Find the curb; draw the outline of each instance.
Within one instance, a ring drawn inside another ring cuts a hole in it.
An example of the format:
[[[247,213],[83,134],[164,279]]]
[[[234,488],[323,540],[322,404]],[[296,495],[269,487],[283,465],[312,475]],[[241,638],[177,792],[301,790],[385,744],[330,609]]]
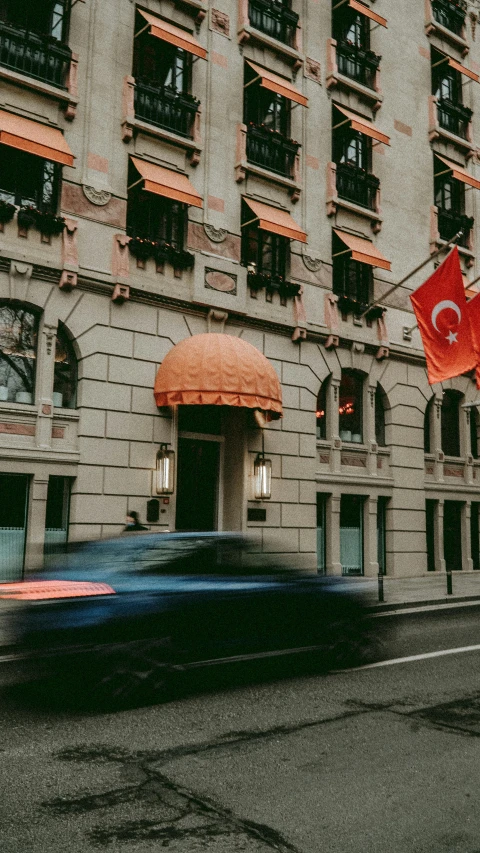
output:
[[[401,610],[418,610],[430,607],[451,607],[457,604],[472,604],[476,603],[480,605],[480,596],[447,596],[435,599],[406,602],[367,604],[366,610],[371,613],[380,613]]]

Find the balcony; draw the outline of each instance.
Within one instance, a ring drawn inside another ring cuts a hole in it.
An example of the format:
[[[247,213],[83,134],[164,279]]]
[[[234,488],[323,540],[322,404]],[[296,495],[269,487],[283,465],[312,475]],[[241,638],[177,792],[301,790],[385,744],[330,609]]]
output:
[[[0,65],[16,72],[59,88],[66,90],[68,85],[68,78],[72,56],[70,48],[62,44],[55,38],[30,32],[24,29],[4,22],[0,22]]]
[[[467,249],[471,249],[470,233],[474,224],[474,219],[458,212],[443,210],[438,207],[438,232],[441,239],[447,241],[451,240],[461,229],[463,232],[462,236],[457,242],[458,246]]]
[[[283,43],[291,47],[295,47],[295,35],[298,24],[299,16],[294,12],[282,3],[275,0],[249,0],[248,10],[250,25],[266,35]]]
[[[336,56],[338,71],[341,74],[353,80],[370,89],[374,89],[375,85],[375,77],[381,61],[381,57],[376,55],[373,51],[358,48],[347,42],[339,42],[337,45]]]
[[[141,120],[186,138],[192,138],[195,117],[201,103],[190,94],[178,93],[171,89],[159,87],[137,79],[135,84],[134,103],[135,117]]]
[[[251,124],[247,127],[246,148],[247,162],[288,178],[292,178],[294,169],[295,159],[301,144],[285,137],[281,134],[261,126]]]
[[[458,36],[462,36],[466,16],[467,4],[462,0],[435,0],[431,0],[432,13],[435,21]]]
[[[463,139],[467,140],[469,126],[473,113],[469,108],[461,104],[454,103],[445,99],[437,101],[437,111],[438,123],[441,128]]]
[[[380,185],[379,179],[375,176],[364,171],[355,166],[344,163],[345,164],[337,164],[336,171],[336,186],[338,197],[373,211],[377,210],[377,196]]]

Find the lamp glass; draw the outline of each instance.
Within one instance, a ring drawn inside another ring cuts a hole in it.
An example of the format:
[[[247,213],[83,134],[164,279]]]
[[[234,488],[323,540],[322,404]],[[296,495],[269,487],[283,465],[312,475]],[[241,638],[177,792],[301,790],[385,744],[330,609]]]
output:
[[[171,494],[174,490],[174,477],[175,453],[172,449],[168,449],[167,445],[161,445],[160,449],[157,453],[156,462],[156,490],[157,494]]]
[[[272,479],[271,460],[264,457],[263,454],[258,454],[255,460],[254,467],[254,491],[255,499],[266,500],[271,499],[271,481]]]

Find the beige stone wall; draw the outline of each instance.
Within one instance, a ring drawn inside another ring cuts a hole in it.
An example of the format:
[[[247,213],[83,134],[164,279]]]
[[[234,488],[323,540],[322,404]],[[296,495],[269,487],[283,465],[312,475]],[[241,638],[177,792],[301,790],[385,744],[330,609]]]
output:
[[[43,309],[36,406],[0,403],[0,415],[5,421],[30,425],[33,435],[0,434],[0,471],[28,472],[33,478],[28,558],[31,564],[42,542],[48,473],[74,477],[70,535],[74,538],[108,535],[119,531],[128,508],[145,513],[158,444],[175,438],[175,419],[156,409],[152,392],[156,371],[169,349],[185,337],[207,331],[207,311],[213,307],[229,313],[225,331],[252,343],[272,362],[282,383],[285,416],[265,429],[265,449],[273,463],[273,491],[265,522],[247,524],[253,460],[260,447],[260,433],[248,428],[241,488],[224,503],[227,525],[253,529],[263,537],[264,548],[281,550],[300,566],[313,568],[316,562],[315,493],[329,494],[328,569],[339,568],[338,515],[340,494],[365,496],[365,572],[376,573],[376,497],[388,497],[388,573],[406,575],[426,572],[425,497],[471,502],[476,496],[477,464],[470,461],[466,424],[461,477],[449,475],[434,446],[431,476],[423,451],[423,414],[433,391],[427,384],[419,333],[404,341],[403,328],[414,325],[407,294],[434,270],[431,263],[388,300],[387,338],[380,324],[339,319],[335,329],[326,306],[332,285],[332,227],[350,230],[371,240],[392,263],[391,271],[375,270],[375,294],[377,298],[429,255],[433,198],[433,148],[462,163],[462,153],[444,139],[429,142],[430,48],[433,44],[478,71],[479,49],[467,27],[468,56],[436,34],[426,36],[424,3],[418,0],[378,1],[371,8],[388,18],[388,29],[379,26],[372,31],[372,49],[382,56],[378,93],[374,98],[331,81],[331,12],[328,0],[292,3],[300,17],[302,45],[297,52],[281,51],[269,38],[238,42],[241,6],[234,0],[204,6],[199,0],[179,4],[163,0],[144,0],[142,7],[192,32],[209,55],[193,62],[192,93],[202,101],[198,165],[192,166],[189,148],[154,131],[133,126],[131,139],[125,138],[125,80],[132,72],[135,5],[129,0],[86,0],[73,6],[70,45],[78,57],[78,103],[74,120],[66,120],[62,98],[33,83],[4,74],[0,88],[0,107],[61,129],[76,157],[74,168],[64,167],[60,212],[70,220],[69,232],[45,244],[34,228],[23,238],[14,219],[0,235],[0,298],[24,300]],[[195,253],[195,268],[178,275],[168,263],[160,273],[151,259],[141,270],[124,245],[128,159],[131,154],[186,173],[203,200],[203,209],[189,208],[188,248]],[[252,60],[291,80],[309,100],[309,108],[293,108],[291,136],[301,142],[298,200],[293,201],[291,184],[251,170],[237,183],[237,131],[242,119],[244,61]],[[290,298],[283,306],[276,294],[269,303],[263,291],[252,299],[240,261],[240,196],[248,195],[287,209],[308,236],[308,244],[292,242],[291,280],[304,286],[305,322]],[[391,146],[374,146],[372,170],[381,180],[381,211],[375,220],[339,204],[333,216],[327,207],[333,101],[358,111],[391,137]],[[365,439],[362,448],[342,448],[334,415],[326,442],[315,441],[316,398],[322,382],[331,375],[330,408],[336,410],[332,391],[344,368],[355,368],[365,375]],[[46,338],[61,320],[74,340],[79,360],[78,410],[41,413],[51,402],[52,357],[46,355]],[[386,450],[376,448],[371,393],[379,382],[388,398]],[[476,190],[467,191],[467,213],[476,216],[473,250],[461,258],[470,279],[476,278],[479,221]],[[465,103],[474,109],[473,140],[478,126],[480,86],[472,81],[463,87]],[[130,286],[130,299],[119,305],[111,300],[116,283]],[[174,526],[174,498],[162,508],[160,527]],[[472,381],[460,378],[455,384],[469,402],[476,397]],[[72,291],[59,288],[63,270],[79,276]],[[307,340],[291,341],[298,325],[307,329]],[[225,472],[240,483],[240,470],[231,461]],[[331,331],[339,337],[339,347],[324,347]],[[475,148],[468,167],[474,175],[479,168]],[[388,358],[377,358],[382,343],[390,348]],[[51,425],[63,430],[62,438],[51,438]]]

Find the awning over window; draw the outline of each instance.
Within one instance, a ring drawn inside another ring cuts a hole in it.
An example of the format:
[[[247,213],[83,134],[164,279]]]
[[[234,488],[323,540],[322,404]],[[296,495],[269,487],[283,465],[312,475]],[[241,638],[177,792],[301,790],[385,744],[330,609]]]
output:
[[[373,244],[369,241],[341,231],[334,229],[334,232],[337,236],[351,252],[351,256],[353,260],[373,266],[388,270],[391,270],[391,264]]]
[[[304,106],[308,106],[308,99],[290,82],[284,78],[264,69],[249,60],[248,65],[260,76],[260,85],[267,89],[283,96]]]
[[[306,243],[307,241],[307,234],[302,231],[288,212],[263,203],[245,197],[244,200],[251,210],[258,221],[258,226],[263,230]]]
[[[157,406],[181,405],[224,405],[259,409],[268,413],[274,418],[282,417],[282,394],[279,380],[272,365],[264,355],[252,345],[238,337],[218,333],[197,334],[180,342],[167,353],[157,373],[154,389],[154,394]]]
[[[185,174],[183,174],[134,157],[130,157],[132,162],[144,182],[144,189],[148,192],[154,193],[189,205],[201,208],[203,207],[203,202],[201,197],[197,192]]]
[[[347,118],[351,125],[352,129],[372,138],[386,145],[390,145],[390,138],[377,129],[370,120],[354,113],[342,106],[335,104],[335,108]]]
[[[364,15],[383,27],[387,27],[387,20],[371,9],[363,3],[358,0],[348,0],[348,6],[354,10]]]
[[[472,71],[464,66],[459,62],[451,57],[447,57],[447,61],[449,66],[464,75],[470,78],[476,82],[479,82],[480,78],[478,74]]]
[[[186,31],[147,12],[139,9],[139,14],[148,22],[150,34],[155,37],[174,45],[203,59],[207,58],[207,52],[191,34]]]
[[[63,165],[74,166],[74,156],[60,130],[11,113],[0,110],[0,143],[32,154]]]
[[[446,158],[437,154],[438,159],[447,166],[447,170],[443,171],[451,171],[453,178],[465,184],[467,184],[477,189],[480,189],[480,181],[475,178],[467,172],[464,168],[459,166]],[[442,173],[443,172],[438,172],[435,177]]]

